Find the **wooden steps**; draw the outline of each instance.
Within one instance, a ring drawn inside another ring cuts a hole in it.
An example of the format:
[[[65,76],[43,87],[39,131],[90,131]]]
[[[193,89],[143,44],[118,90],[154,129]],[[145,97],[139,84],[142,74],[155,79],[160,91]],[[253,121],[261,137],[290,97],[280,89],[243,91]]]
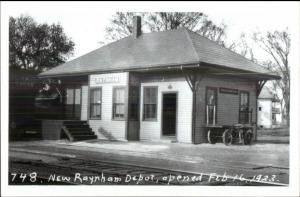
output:
[[[88,121],[75,121],[71,120],[73,121],[64,121],[63,123],[62,130],[66,135],[70,141],[79,141],[86,140],[97,139],[97,137],[89,126],[87,122]]]

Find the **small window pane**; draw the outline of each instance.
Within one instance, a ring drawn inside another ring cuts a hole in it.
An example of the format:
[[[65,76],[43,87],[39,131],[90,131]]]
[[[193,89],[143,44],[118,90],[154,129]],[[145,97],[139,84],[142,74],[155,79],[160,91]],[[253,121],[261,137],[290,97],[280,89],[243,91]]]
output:
[[[81,89],[75,89],[75,104],[80,104],[81,94],[80,96],[81,92]]]
[[[74,102],[74,89],[66,89],[66,104],[73,104]]]
[[[208,89],[207,92],[207,98],[206,96],[207,100],[207,104],[210,105],[216,105],[216,90],[212,89]]]
[[[249,97],[248,93],[241,93],[241,106],[248,106],[249,104],[249,102],[248,99],[249,101],[248,97]]]

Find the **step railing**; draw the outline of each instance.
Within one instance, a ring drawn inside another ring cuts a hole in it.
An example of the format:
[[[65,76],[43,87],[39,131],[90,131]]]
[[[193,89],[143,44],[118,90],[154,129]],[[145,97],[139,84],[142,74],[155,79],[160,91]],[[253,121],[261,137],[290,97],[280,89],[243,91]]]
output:
[[[63,125],[61,129],[62,129],[62,130],[66,135],[69,139],[70,141],[74,141],[74,138],[67,128],[67,127]]]
[[[210,123],[210,109],[214,109],[212,110],[213,112],[213,120],[212,125],[215,125],[216,123],[216,105],[206,105],[206,124],[209,125]]]

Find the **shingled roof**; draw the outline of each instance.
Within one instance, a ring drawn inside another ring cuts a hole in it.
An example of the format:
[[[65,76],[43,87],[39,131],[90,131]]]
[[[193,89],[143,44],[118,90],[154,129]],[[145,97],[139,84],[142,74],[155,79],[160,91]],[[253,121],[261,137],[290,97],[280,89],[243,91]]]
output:
[[[97,72],[107,72],[131,70],[145,68],[150,68],[166,66],[170,67],[180,65],[198,64],[202,62],[240,70],[250,72],[258,73],[273,78],[277,78],[277,76],[269,73],[269,71],[240,55],[233,52],[198,34],[184,28],[181,29],[157,32],[147,33],[141,35],[137,38],[130,36],[104,46],[77,58],[44,72],[39,75],[40,77],[61,76],[79,74],[87,74]]]

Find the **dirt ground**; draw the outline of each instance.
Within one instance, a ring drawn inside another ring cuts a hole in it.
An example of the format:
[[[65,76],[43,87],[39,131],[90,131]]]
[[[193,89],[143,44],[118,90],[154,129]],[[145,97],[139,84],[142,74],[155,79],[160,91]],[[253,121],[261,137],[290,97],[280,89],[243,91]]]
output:
[[[194,144],[168,143],[140,142],[114,142],[110,141],[96,140],[77,142],[70,142],[61,140],[59,141],[46,141],[24,142],[15,142],[10,144],[10,152],[13,156],[16,152],[31,153],[48,156],[51,155],[66,154],[89,160],[99,160],[133,164],[143,166],[147,166],[202,173],[216,173],[221,175],[225,173],[229,174],[233,176],[242,174],[248,177],[260,175],[275,175],[279,177],[280,182],[284,183],[288,183],[289,171],[289,144],[281,144],[257,143],[249,146],[239,145],[226,146],[222,143],[193,145]]]

